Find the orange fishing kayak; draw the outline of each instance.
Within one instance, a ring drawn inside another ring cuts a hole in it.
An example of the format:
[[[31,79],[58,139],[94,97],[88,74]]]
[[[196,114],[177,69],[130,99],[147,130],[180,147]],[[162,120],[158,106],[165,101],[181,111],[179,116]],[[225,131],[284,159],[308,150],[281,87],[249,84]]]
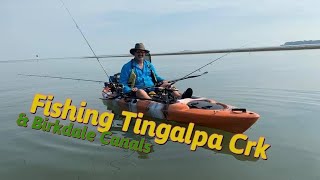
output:
[[[194,124],[212,128],[220,129],[228,132],[237,133],[243,133],[255,123],[260,117],[257,113],[238,108],[212,100],[204,98],[195,97],[177,100],[175,103],[168,104],[164,103],[147,100],[132,99],[118,98],[110,98],[109,94],[103,91],[102,93],[103,99],[104,104],[110,109],[116,112],[120,113],[125,110],[138,113],[139,112],[144,113],[144,116],[171,121],[175,121],[181,123],[194,123]]]

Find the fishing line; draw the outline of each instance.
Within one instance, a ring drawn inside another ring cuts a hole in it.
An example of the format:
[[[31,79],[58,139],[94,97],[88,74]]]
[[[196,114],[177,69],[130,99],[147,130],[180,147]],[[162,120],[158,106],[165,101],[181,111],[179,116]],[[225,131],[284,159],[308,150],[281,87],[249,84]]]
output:
[[[85,57],[64,57],[48,58],[39,58],[35,59],[37,58],[23,59],[7,60],[0,61],[0,63],[9,63],[24,62],[28,62],[26,63],[36,61],[38,62],[39,61],[54,60],[58,60],[73,59],[82,59],[95,58],[93,57],[83,56]]]
[[[69,15],[72,19],[75,25],[80,32],[82,36],[85,40],[87,44],[92,52],[94,56],[97,60],[103,70],[109,79],[109,75],[108,74],[102,65],[99,59],[95,53],[93,49],[88,41],[84,35],[82,31],[73,17],[71,13],[67,7],[62,0],[60,0],[63,5],[67,11]]]
[[[19,74],[17,75],[26,76],[41,77],[46,78],[61,79],[73,80],[80,81],[96,82],[100,83],[104,83],[104,81],[95,80],[85,79],[79,78],[63,77],[56,76],[42,75],[25,74],[24,74]]]
[[[182,79],[187,77],[196,72],[201,70],[203,68],[219,60],[228,55],[232,53],[233,52],[229,52],[221,56],[206,64],[199,68],[184,76]],[[248,44],[246,44],[240,47],[240,48],[244,47]]]

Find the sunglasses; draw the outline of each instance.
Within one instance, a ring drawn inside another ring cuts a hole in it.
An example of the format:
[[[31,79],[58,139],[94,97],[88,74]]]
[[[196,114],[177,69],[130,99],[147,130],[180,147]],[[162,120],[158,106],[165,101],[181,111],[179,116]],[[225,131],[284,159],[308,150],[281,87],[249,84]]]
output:
[[[145,51],[138,51],[140,50],[136,51],[136,53],[143,53],[144,55]]]

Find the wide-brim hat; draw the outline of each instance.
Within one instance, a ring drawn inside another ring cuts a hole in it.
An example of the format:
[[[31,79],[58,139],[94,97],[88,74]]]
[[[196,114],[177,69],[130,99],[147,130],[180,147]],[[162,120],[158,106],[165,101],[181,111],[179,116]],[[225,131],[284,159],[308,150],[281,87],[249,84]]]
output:
[[[142,50],[146,52],[147,53],[151,52],[150,51],[144,48],[146,47],[142,44],[144,43],[136,43],[134,48],[130,49],[130,52],[133,56],[137,50]]]

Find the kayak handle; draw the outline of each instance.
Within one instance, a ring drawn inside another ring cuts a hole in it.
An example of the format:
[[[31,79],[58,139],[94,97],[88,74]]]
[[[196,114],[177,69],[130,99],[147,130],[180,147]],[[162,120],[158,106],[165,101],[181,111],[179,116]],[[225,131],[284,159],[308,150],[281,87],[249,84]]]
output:
[[[235,111],[240,111],[244,113],[246,112],[246,109],[244,108],[234,108],[232,109],[233,113]]]

